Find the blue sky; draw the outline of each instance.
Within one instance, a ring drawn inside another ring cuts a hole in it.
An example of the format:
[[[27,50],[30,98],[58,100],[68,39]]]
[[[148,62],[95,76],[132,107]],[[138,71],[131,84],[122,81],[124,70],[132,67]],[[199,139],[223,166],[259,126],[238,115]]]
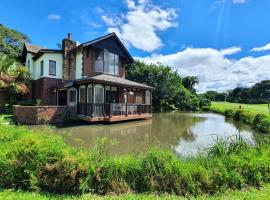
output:
[[[201,82],[198,87],[199,91],[212,90],[224,91],[237,86],[249,86],[262,79],[270,79],[270,27],[268,21],[270,17],[270,0],[169,0],[165,1],[157,0],[105,0],[101,1],[87,0],[68,1],[57,0],[37,1],[20,1],[11,0],[1,2],[0,23],[25,33],[31,38],[32,43],[51,48],[57,48],[56,44],[61,42],[68,32],[72,33],[73,39],[80,42],[88,41],[112,31],[115,31],[134,57],[149,62],[159,62],[170,65],[176,69],[182,76],[191,75],[199,76]]]

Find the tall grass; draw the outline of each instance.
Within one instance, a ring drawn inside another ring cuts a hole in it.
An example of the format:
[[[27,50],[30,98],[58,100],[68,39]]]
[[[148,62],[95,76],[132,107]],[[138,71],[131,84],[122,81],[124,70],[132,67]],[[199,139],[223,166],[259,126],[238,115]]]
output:
[[[74,149],[66,145],[61,137],[55,136],[42,132],[36,132],[23,127],[13,126],[0,126],[0,189],[17,189],[31,191],[39,191],[52,194],[71,194],[94,193],[99,195],[133,193],[172,194],[184,196],[207,194],[214,194],[225,191],[229,189],[240,189],[251,186],[259,187],[266,183],[270,183],[270,147],[263,145],[255,147],[247,144],[240,138],[228,141],[218,139],[217,144],[209,148],[206,155],[185,159],[180,159],[172,153],[163,149],[151,148],[147,152],[137,155],[115,157],[111,157],[106,154],[106,146],[102,146],[106,140],[102,139],[100,144],[93,147],[91,151],[80,149]]]

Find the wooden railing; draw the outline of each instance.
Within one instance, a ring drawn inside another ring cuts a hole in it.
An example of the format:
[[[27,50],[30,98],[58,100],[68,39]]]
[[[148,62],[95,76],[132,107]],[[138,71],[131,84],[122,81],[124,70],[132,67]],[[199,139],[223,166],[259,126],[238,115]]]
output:
[[[139,114],[137,115],[151,113],[152,109],[151,105],[143,104],[136,104],[116,103],[78,103],[78,114],[94,117],[105,116],[107,116],[112,117],[110,116],[132,115]]]

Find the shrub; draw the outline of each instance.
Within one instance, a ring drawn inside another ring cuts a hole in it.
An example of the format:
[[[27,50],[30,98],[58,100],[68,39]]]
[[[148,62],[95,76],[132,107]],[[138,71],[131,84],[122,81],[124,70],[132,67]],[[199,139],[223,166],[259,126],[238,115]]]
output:
[[[231,109],[227,109],[224,111],[224,115],[227,117],[231,117],[230,118],[234,116],[234,111]]]
[[[266,118],[268,117],[262,114],[257,114],[254,119],[253,122],[254,127],[260,130],[265,133],[270,133],[270,121]]]
[[[213,194],[230,189],[241,189],[248,186],[254,186],[259,187],[265,183],[270,183],[270,147],[266,145],[255,147],[249,146],[241,137],[231,138],[226,141],[218,139],[215,145],[210,148],[205,155],[183,159],[166,150],[153,148],[143,154],[117,157],[111,157],[107,155],[104,146],[94,146],[91,151],[76,149],[67,146],[60,137],[53,136],[49,133],[40,133],[38,134],[23,127],[13,126],[0,127],[0,189],[8,188],[12,189],[35,190],[43,192],[66,194],[78,194],[89,192],[103,195],[108,194],[120,194],[132,192],[137,193],[151,193],[158,194],[167,193],[185,196],[207,194]]]

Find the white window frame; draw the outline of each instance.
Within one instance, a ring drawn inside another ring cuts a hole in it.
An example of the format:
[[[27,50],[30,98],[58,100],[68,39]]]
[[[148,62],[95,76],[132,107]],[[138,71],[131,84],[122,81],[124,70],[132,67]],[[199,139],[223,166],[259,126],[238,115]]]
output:
[[[76,106],[77,104],[77,89],[73,87],[68,89],[67,100],[69,106]],[[71,91],[75,91],[75,102],[71,102],[69,101],[70,99],[70,93]]]
[[[103,85],[101,84],[95,84],[94,87],[94,99],[93,97],[94,101],[93,103],[97,103],[96,100],[96,88],[100,87],[101,88],[103,89],[102,95],[103,97],[103,101],[101,102],[97,102],[100,103],[104,103],[105,99],[104,94],[104,89],[105,89]]]
[[[86,103],[84,99],[84,102],[81,101],[81,89],[85,89],[84,90],[86,96],[86,86],[85,85],[81,85],[79,88],[79,103]]]
[[[151,104],[151,92],[148,90],[145,91],[145,104],[150,105]],[[149,97],[149,104],[147,103],[147,97]],[[147,94],[149,94],[147,95]],[[149,95],[149,96],[148,96]]]

